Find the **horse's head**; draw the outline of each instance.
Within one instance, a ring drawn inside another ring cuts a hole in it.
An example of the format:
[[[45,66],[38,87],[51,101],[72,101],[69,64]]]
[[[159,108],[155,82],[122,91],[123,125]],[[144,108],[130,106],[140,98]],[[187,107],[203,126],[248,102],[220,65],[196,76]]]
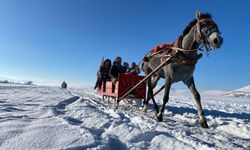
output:
[[[196,42],[204,44],[208,49],[215,49],[220,48],[223,42],[223,37],[221,36],[221,32],[220,32],[218,27],[216,23],[212,20],[212,18],[210,14],[203,14],[198,11],[196,13],[196,18],[197,22],[196,25],[197,29],[196,31],[199,38],[195,38],[199,41]]]

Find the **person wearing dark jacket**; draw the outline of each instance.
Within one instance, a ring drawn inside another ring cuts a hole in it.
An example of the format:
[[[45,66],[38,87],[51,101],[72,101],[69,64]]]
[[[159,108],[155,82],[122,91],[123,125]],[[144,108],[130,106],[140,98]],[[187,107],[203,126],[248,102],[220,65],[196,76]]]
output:
[[[111,78],[111,80],[115,85],[115,83],[118,79],[119,72],[120,73],[125,73],[126,71],[126,67],[125,67],[121,65],[122,61],[122,58],[118,56],[119,57],[116,57],[115,61],[114,61],[109,73]]]
[[[103,62],[102,63],[97,73],[97,81],[94,88],[95,90],[98,86],[100,89],[103,81],[104,83],[104,92],[106,88],[105,89],[106,82],[111,80],[110,75],[109,77],[109,73],[111,66],[111,60],[109,59],[107,59]]]
[[[122,66],[121,62],[122,64],[122,58],[118,56],[119,57],[116,57],[115,61],[114,61],[109,73],[111,78],[112,84],[113,82],[112,87],[112,91],[114,94],[115,87],[116,81],[117,83],[119,73],[124,73],[126,72],[126,68],[123,66]]]
[[[140,69],[136,64],[135,62],[132,62],[128,70],[128,74],[129,73],[136,75],[140,74]]]
[[[127,72],[129,68],[129,64],[127,62],[123,62],[123,66],[126,68],[126,72]]]
[[[64,80],[62,84],[61,83],[61,88],[66,89],[67,88],[67,84]]]

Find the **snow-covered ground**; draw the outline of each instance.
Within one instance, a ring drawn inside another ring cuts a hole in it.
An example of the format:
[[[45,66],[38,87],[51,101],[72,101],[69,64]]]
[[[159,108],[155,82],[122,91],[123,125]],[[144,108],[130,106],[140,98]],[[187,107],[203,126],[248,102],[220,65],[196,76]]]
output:
[[[228,92],[226,95],[230,96],[239,97],[246,97],[250,98],[250,85],[233,91],[232,92]]]
[[[201,91],[202,101],[205,114],[208,120],[209,129],[203,129],[199,127],[196,113],[195,102],[192,96],[185,90],[172,90],[170,99],[167,105],[164,117],[164,122],[156,122],[151,103],[147,113],[140,112],[137,107],[120,109],[114,110],[102,102],[101,97],[90,88],[65,90],[54,87],[32,86],[20,86],[0,84],[0,149],[117,149],[164,149],[162,150],[171,149],[199,149],[197,150],[210,149],[226,150],[235,149],[250,149],[250,99],[246,97],[231,97],[222,91]],[[162,94],[155,98],[161,103]]]

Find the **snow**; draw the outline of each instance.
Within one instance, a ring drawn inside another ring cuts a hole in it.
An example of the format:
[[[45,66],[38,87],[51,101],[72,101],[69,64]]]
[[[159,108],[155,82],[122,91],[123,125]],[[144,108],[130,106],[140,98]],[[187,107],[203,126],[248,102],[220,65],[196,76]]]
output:
[[[235,90],[237,91],[241,91],[250,92],[250,85],[248,86],[246,86],[242,88]]]
[[[150,102],[148,113],[141,112],[138,107],[126,107],[114,109],[102,101],[101,96],[97,94],[92,88],[87,87],[83,89],[70,89],[66,90],[55,87],[37,86],[25,86],[0,84],[0,149],[153,149],[157,150],[162,149],[166,150],[179,149],[199,149],[210,150],[217,149],[221,150],[240,149],[250,149],[250,99],[246,97],[231,97],[227,95],[228,91],[221,91],[217,90],[209,91],[201,91],[203,108],[209,124],[210,128],[206,129],[200,128],[195,105],[195,101],[190,93],[186,90],[172,90],[169,101],[167,104],[164,116],[164,122],[157,122],[155,118],[152,104]],[[162,92],[156,98],[158,104],[161,104]]]
[[[227,96],[236,97],[246,97],[250,98],[250,85],[248,86],[246,86],[242,88],[234,90],[235,91],[229,92],[226,94]]]

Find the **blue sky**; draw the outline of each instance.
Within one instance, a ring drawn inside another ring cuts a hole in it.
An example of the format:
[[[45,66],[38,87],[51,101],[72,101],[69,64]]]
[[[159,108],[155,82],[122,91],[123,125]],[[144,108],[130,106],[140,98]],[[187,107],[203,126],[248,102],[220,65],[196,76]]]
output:
[[[41,1],[35,0],[0,0],[0,78],[24,79],[45,82],[51,82],[60,83],[64,80],[71,84],[93,84],[96,79],[95,75],[102,57],[114,59],[118,55],[128,62],[134,61],[139,62],[148,51],[158,44],[172,42],[180,35],[185,27],[195,16],[195,11],[199,10],[212,13],[214,19],[218,25],[224,38],[224,43],[221,49],[211,53],[209,57],[205,56],[198,62],[195,73],[196,84],[198,88],[207,89],[234,89],[250,84],[250,50],[249,46],[250,40],[250,1],[219,1],[215,0],[205,1],[193,0],[195,1],[139,0],[76,0],[72,1],[68,0],[45,0]]]

